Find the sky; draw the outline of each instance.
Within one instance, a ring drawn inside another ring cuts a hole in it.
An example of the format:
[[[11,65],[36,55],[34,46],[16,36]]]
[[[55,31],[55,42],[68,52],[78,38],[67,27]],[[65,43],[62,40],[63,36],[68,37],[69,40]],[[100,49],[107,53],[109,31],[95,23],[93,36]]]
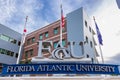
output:
[[[63,7],[64,16],[66,16],[66,14],[77,9],[81,7],[83,7],[86,12],[90,18],[91,19],[91,23],[93,26],[94,31],[95,29],[94,22],[92,18],[94,15],[102,36],[103,40],[103,46],[101,46],[105,62],[106,63],[116,64],[120,64],[119,59],[120,61],[120,9],[118,9],[118,7],[116,3],[116,0],[60,0],[62,1],[58,0],[0,0],[0,24],[2,24],[20,33],[24,32],[23,31],[26,16],[28,16],[27,29],[27,33],[29,33],[45,26],[59,19],[60,19],[60,3],[62,3]],[[99,50],[97,46],[98,51],[99,53]]]

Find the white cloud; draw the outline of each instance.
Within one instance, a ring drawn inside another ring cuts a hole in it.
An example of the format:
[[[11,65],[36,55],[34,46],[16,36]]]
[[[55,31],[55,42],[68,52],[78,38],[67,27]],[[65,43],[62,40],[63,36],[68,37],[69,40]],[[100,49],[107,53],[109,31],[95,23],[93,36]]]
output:
[[[44,6],[40,0],[38,3],[38,0],[27,0],[29,1],[23,0],[19,1],[15,0],[0,0],[0,15],[1,13],[0,18],[0,20],[1,24],[6,25],[8,27],[12,28],[12,29],[17,31],[21,33],[22,33],[24,27],[25,21],[26,16],[29,16],[27,25],[27,29],[28,33],[36,29],[41,26],[43,26],[48,23],[48,22],[42,19],[43,18],[38,18],[39,16],[43,16],[41,14],[38,16],[39,15],[35,12],[36,10],[41,11],[41,10]]]
[[[1,23],[5,23],[7,20],[8,19],[12,17],[12,15],[16,9],[15,8],[15,2],[12,0],[0,0],[0,21]]]
[[[116,54],[120,52],[120,47],[119,49],[120,45],[120,43],[119,39],[120,41],[120,36],[117,36],[116,33],[118,33],[120,29],[120,23],[119,25],[120,17],[120,11],[117,6],[115,0],[104,0],[103,4],[99,8],[93,15],[96,17],[96,21],[97,21],[99,27],[102,34],[103,40],[103,44],[104,44],[102,48],[103,52],[103,53],[105,60],[108,60],[108,58],[111,59],[109,58],[116,55],[118,55]]]

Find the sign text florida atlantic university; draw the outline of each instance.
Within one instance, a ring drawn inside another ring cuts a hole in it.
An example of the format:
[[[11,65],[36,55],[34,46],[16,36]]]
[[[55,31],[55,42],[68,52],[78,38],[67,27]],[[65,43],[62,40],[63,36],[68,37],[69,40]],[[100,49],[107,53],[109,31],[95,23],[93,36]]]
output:
[[[50,59],[49,57],[46,61],[42,61],[44,60],[42,51],[45,51],[46,49],[46,48],[45,48],[41,47],[43,43],[44,42],[40,42],[39,45],[39,52],[37,57],[40,57],[35,59],[40,59],[40,62],[37,64],[21,64],[15,65],[17,64],[11,65],[4,65],[2,70],[2,74],[4,75],[19,74],[120,74],[119,70],[119,66],[117,65],[101,64],[97,64],[87,63],[89,64],[84,63],[80,63],[78,58],[79,57],[74,56],[74,53],[71,53],[74,51],[71,51],[61,46],[63,45],[59,44],[59,48],[58,46],[55,50],[54,49],[52,53],[51,51],[51,54]],[[34,59],[34,61],[32,62],[34,62],[38,61]],[[69,59],[69,61],[66,61],[64,60]],[[77,61],[72,61],[70,60],[74,60],[73,59]],[[58,61],[56,63],[56,60],[60,60]],[[48,48],[50,48],[49,46],[47,49],[49,50]],[[62,52],[62,56],[61,54]]]
[[[119,74],[118,66],[117,65],[113,65],[99,64],[89,64],[73,63],[68,62],[66,63],[47,63],[31,64],[15,65],[6,65],[3,67],[2,74]]]

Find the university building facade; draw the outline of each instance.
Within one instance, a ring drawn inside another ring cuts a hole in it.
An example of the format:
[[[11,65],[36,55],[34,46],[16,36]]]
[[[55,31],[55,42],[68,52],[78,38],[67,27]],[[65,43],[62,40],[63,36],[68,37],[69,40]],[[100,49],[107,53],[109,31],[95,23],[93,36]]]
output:
[[[99,56],[95,48],[96,44],[94,37],[95,33],[93,29],[92,30],[91,22],[88,16],[83,9],[84,8],[80,8],[76,10],[67,14],[65,20],[65,26],[62,31],[62,45],[67,48],[70,49],[69,46],[71,44],[73,45],[72,50],[73,54],[74,52],[74,57],[79,61],[83,59],[85,60],[88,59],[92,63],[98,63],[97,57]],[[52,43],[51,50],[53,51],[56,47],[58,43],[60,40],[60,20],[57,21],[46,26],[42,28],[32,32],[28,34],[27,35],[25,40],[24,49],[22,56],[21,64],[22,63],[31,63],[32,59],[37,57],[39,55],[40,41],[52,41],[53,45]],[[43,50],[43,56],[46,58],[50,57],[51,55],[50,53]],[[44,47],[48,47],[48,44],[43,44]]]
[[[0,69],[1,71],[2,64],[16,64],[16,62],[18,55],[19,48],[20,44],[21,38],[22,35],[19,33],[1,24],[0,25]]]

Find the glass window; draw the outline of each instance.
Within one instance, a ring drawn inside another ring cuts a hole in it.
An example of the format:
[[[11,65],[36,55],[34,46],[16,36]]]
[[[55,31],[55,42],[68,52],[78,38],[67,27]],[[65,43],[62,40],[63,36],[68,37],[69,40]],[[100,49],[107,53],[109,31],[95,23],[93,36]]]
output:
[[[89,25],[89,30],[91,33],[91,27]]]
[[[2,35],[1,34],[0,39],[7,41],[9,41],[10,38],[8,36]]]
[[[54,30],[54,34],[58,34],[58,28],[55,28]]]
[[[85,21],[85,25],[87,28],[87,21]]]
[[[12,43],[16,44],[17,41],[14,39],[10,38],[9,41]]]
[[[62,40],[62,45],[65,46],[66,44],[65,40]]]
[[[17,41],[14,39],[13,43],[16,44]]]
[[[87,53],[87,58],[89,58],[89,55]]]
[[[18,53],[16,53],[15,57],[18,58]]]
[[[30,39],[27,40],[27,45],[31,44],[30,43]]]
[[[21,43],[21,42],[19,40],[18,45],[19,47]]]
[[[11,51],[7,51],[7,55],[10,55],[11,53]]]
[[[35,42],[35,37],[32,38],[32,43]]]
[[[39,36],[40,41],[41,40],[43,39],[43,35],[41,33]]]
[[[43,44],[44,48],[48,48],[48,45],[45,44],[44,46]]]
[[[33,55],[33,49],[32,49],[29,51],[31,56]]]
[[[86,41],[88,44],[88,37],[86,35]]]
[[[65,31],[65,26],[62,30],[62,33],[66,32]]]
[[[2,39],[2,40],[10,42],[16,44],[17,40],[16,40],[5,35],[0,35],[0,39]]]
[[[1,54],[2,50],[0,47],[0,52]]]
[[[94,59],[92,57],[91,59],[92,63],[94,63]]]
[[[10,56],[14,56],[14,51],[13,53],[12,51]]]
[[[28,51],[26,51],[25,54],[25,58],[28,58]]]
[[[2,49],[2,54],[6,54],[6,50],[4,49]]]
[[[55,42],[54,41],[53,46],[55,49],[56,47],[58,43],[59,42]]]
[[[45,37],[47,38],[49,36],[48,32],[45,32]]]
[[[92,41],[90,41],[90,45],[92,49],[93,46]]]

